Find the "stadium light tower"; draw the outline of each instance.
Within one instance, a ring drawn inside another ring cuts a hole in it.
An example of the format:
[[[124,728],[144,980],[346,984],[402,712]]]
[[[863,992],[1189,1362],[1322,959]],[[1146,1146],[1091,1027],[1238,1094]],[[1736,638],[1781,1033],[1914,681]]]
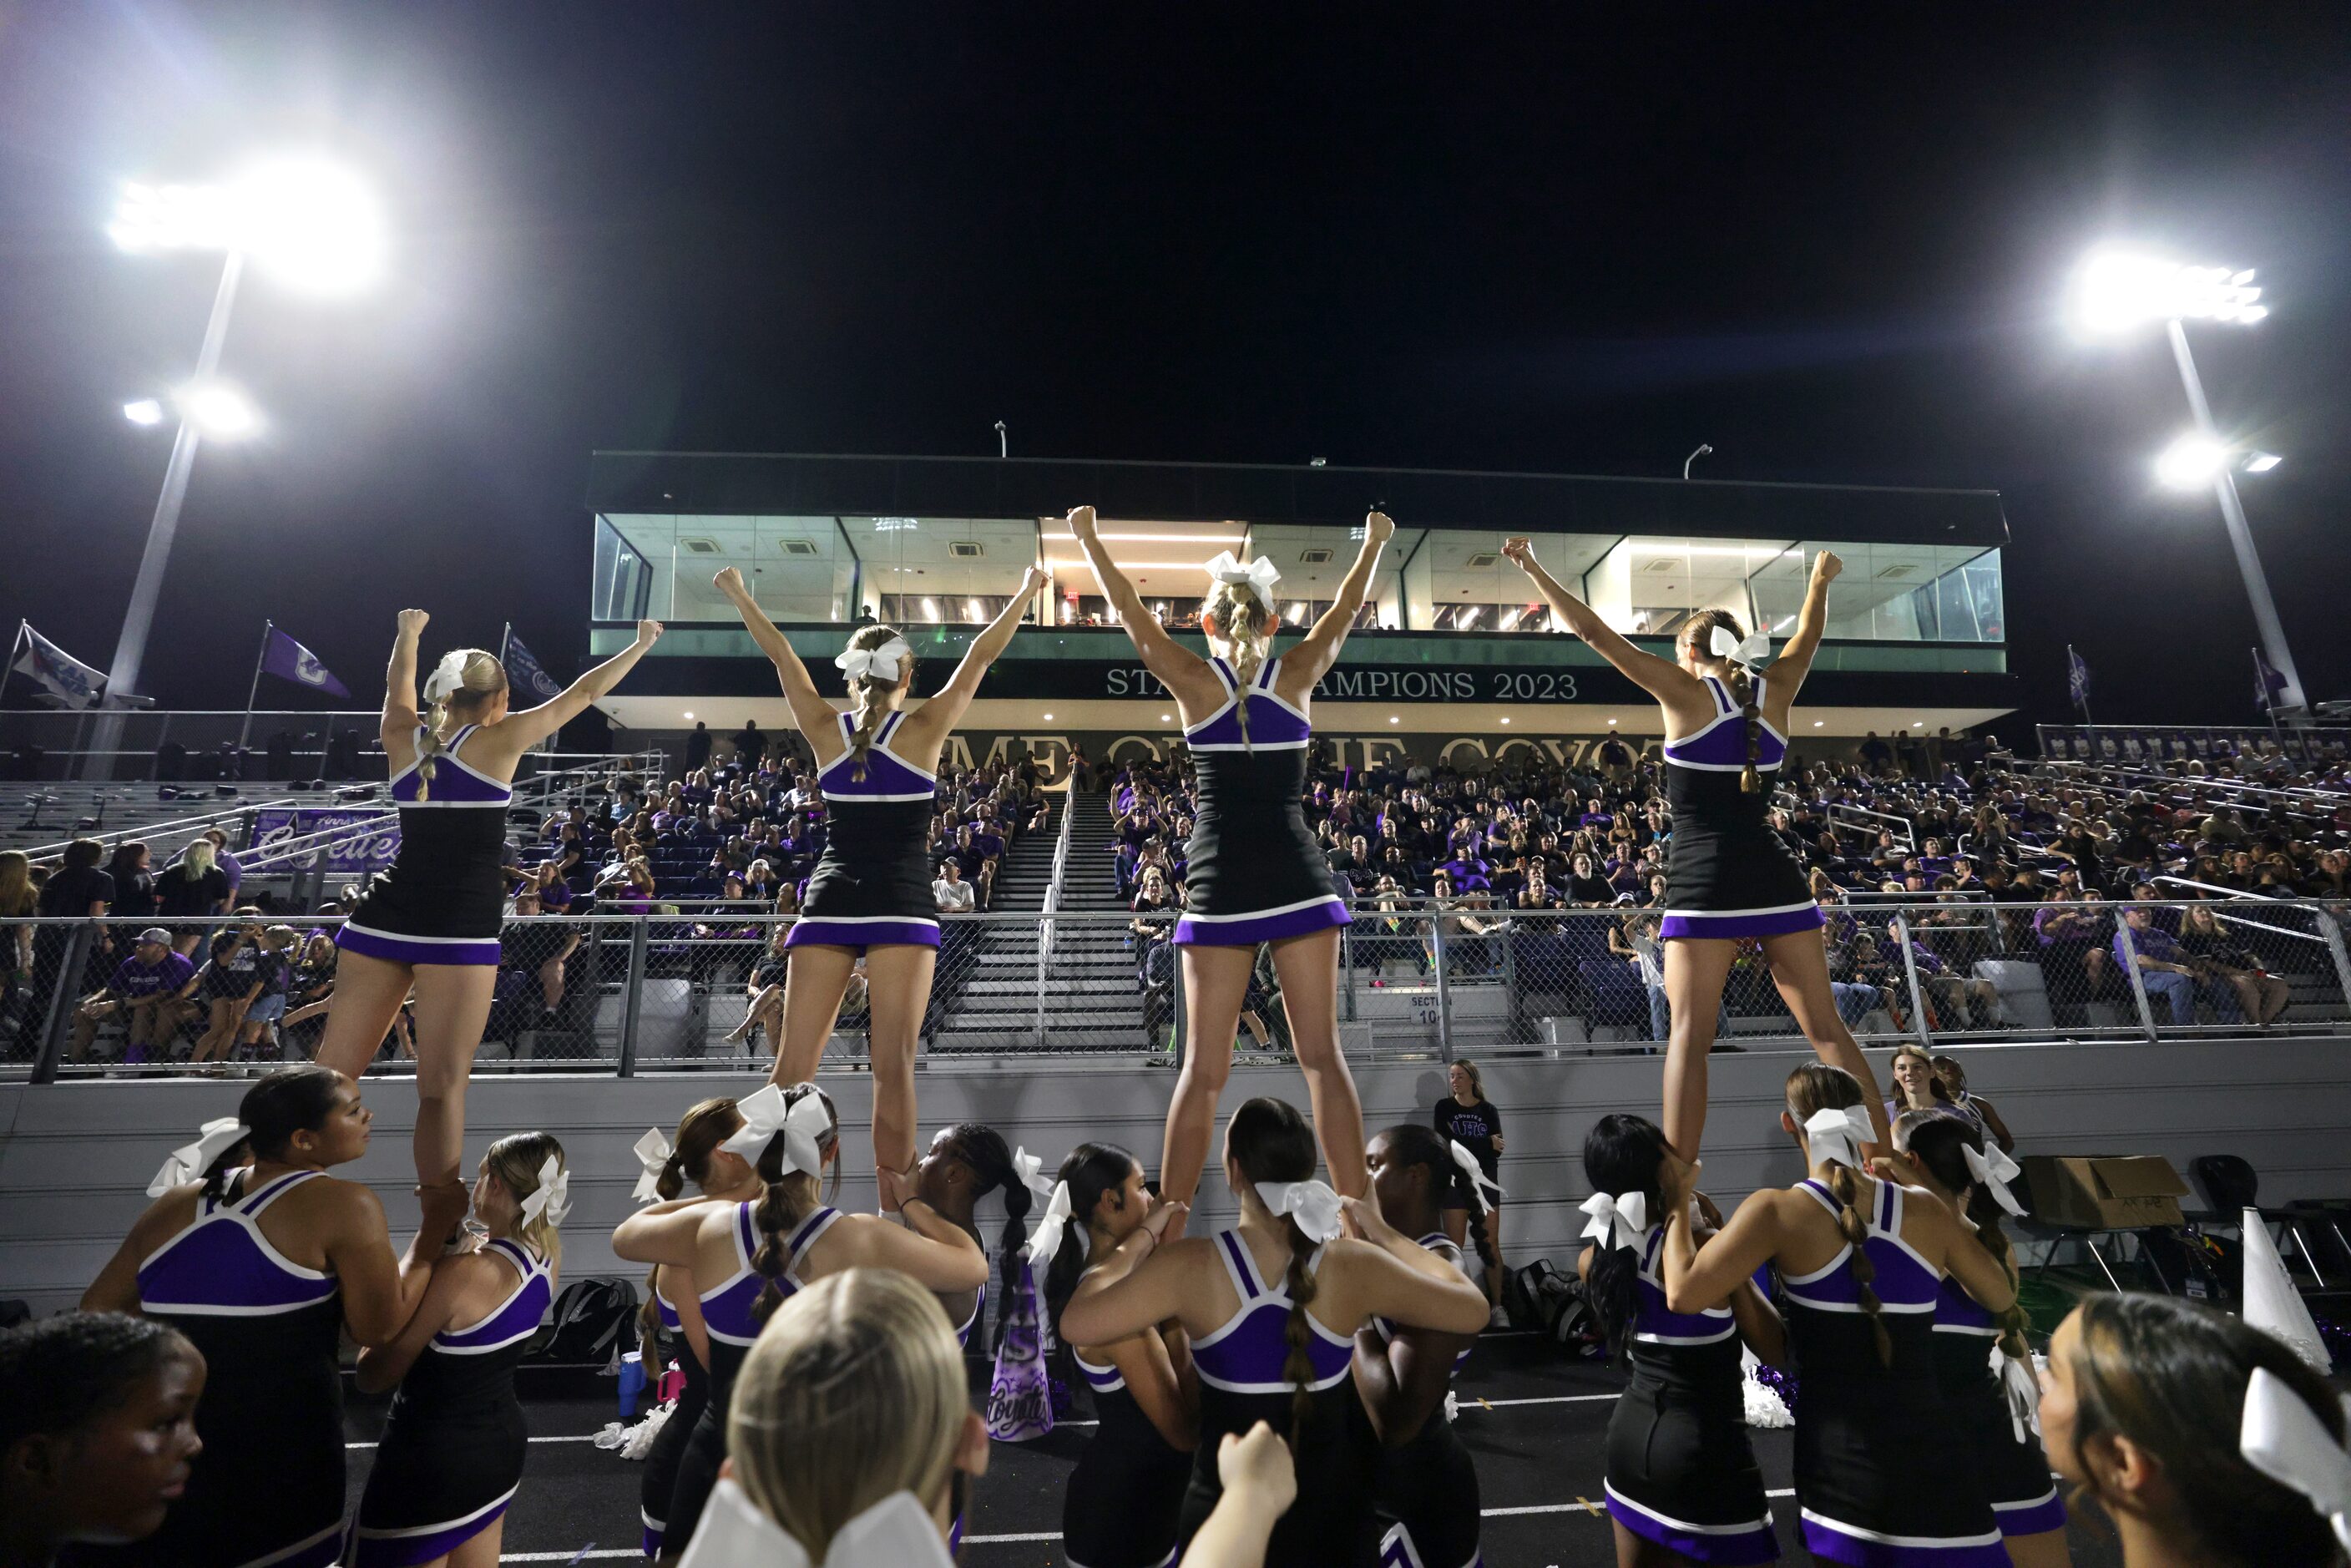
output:
[[[123,250],[136,255],[194,249],[224,253],[222,271],[192,380],[174,397],[179,427],[107,680],[105,707],[92,741],[92,773],[120,743],[121,721],[115,696],[135,691],[168,558],[200,438],[231,438],[254,430],[259,416],[215,376],[232,308],[246,262],[295,291],[328,297],[360,292],[381,275],[386,246],[382,216],[372,194],[355,176],[335,165],[311,157],[285,157],[260,162],[228,183],[214,185],[125,183],[108,235]],[[161,409],[143,399],[123,412],[135,423],[160,423]]]
[[[2215,493],[2254,615],[2265,658],[2284,682],[2276,702],[2283,710],[2306,709],[2307,702],[2252,538],[2234,479],[2230,446],[2216,430],[2183,325],[2189,319],[2252,326],[2269,314],[2252,269],[2188,266],[2151,256],[2105,249],[2090,256],[2075,277],[2071,303],[2073,324],[2085,339],[2112,339],[2158,321],[2164,324],[2195,423],[2196,434],[2174,444],[2158,463],[2158,474],[2168,483],[2189,487],[2208,482]],[[2257,453],[2244,466],[2257,473],[2275,465],[2276,459]]]

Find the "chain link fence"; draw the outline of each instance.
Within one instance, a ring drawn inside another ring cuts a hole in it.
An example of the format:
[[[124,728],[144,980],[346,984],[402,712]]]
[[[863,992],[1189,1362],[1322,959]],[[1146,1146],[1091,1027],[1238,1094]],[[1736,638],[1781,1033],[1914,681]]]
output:
[[[2179,903],[1995,904],[1949,898],[1835,904],[1822,935],[1839,1014],[1863,1041],[2241,1036],[2273,1030],[2338,1032],[2351,1023],[2351,974],[2338,910],[2317,903],[2242,899]],[[135,1076],[253,1071],[315,1051],[335,979],[334,920],[275,915],[172,923],[170,946],[139,943],[140,929],[102,921],[32,919],[0,925],[0,1077]],[[1341,938],[1337,1009],[1343,1049],[1355,1061],[1507,1051],[1659,1051],[1671,1030],[1655,909],[1510,910],[1393,899],[1362,904]],[[789,917],[718,904],[644,915],[545,915],[509,920],[476,1071],[620,1073],[764,1069],[781,1032]],[[1084,913],[946,915],[916,1051],[929,1060],[1083,1057],[1174,1065],[1186,1021],[1171,914]],[[1801,1037],[1758,945],[1747,945],[1732,965],[1717,1020],[1719,1037],[1739,1044],[1798,1044]],[[1274,965],[1262,950],[1236,1039],[1241,1061],[1281,1060],[1291,1048]],[[873,1010],[862,966],[850,978],[826,1061],[854,1066],[870,1054]],[[414,1054],[413,1024],[404,1009],[378,1051],[378,1070],[395,1071]]]

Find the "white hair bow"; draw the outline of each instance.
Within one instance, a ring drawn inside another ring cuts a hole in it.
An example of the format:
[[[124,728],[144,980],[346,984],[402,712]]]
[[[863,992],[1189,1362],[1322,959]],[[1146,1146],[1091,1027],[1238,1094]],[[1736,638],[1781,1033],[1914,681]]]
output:
[[[1049,1262],[1059,1250],[1072,1212],[1072,1200],[1066,1182],[1056,1182],[1053,1186],[1042,1217],[1025,1247],[1025,1255],[1031,1267]]]
[[[732,1478],[719,1481],[682,1561],[682,1568],[738,1568],[755,1563],[773,1568],[954,1568],[938,1528],[910,1490],[898,1490],[865,1510],[836,1531],[825,1555],[820,1561],[750,1500]]]
[[[442,701],[451,696],[462,686],[467,658],[465,650],[453,650],[441,659],[424,683],[422,694],[427,702]]]
[[[903,659],[911,653],[910,645],[901,637],[893,637],[878,647],[862,649],[850,648],[835,657],[834,664],[850,681],[869,677],[893,684],[899,677]]]
[[[2040,1397],[2039,1381],[2030,1357],[2020,1358],[2003,1355],[2001,1381],[2017,1441],[2022,1446],[2040,1434],[2039,1408]]]
[[[786,1136],[783,1170],[818,1176],[822,1170],[821,1141],[834,1129],[831,1118],[812,1085],[798,1101],[788,1105],[783,1089],[772,1083],[737,1103],[737,1109],[746,1124],[719,1146],[755,1164],[778,1132]]]
[[[1289,1183],[1263,1182],[1255,1184],[1257,1193],[1273,1216],[1290,1216],[1311,1240],[1323,1244],[1342,1235],[1340,1196],[1326,1184],[1315,1179]]]
[[[1613,1197],[1604,1193],[1594,1194],[1579,1207],[1590,1218],[1583,1234],[1603,1247],[1610,1246],[1612,1229],[1614,1246],[1639,1250],[1647,1231],[1646,1197],[1637,1190]]]
[[[1244,567],[1229,551],[1223,551],[1207,563],[1205,569],[1214,581],[1221,585],[1246,586],[1269,615],[1275,610],[1274,590],[1280,578],[1279,570],[1269,559],[1261,555]]]
[[[1824,1108],[1813,1113],[1804,1124],[1807,1144],[1814,1162],[1835,1160],[1857,1170],[1862,1169],[1861,1145],[1876,1141],[1876,1134],[1865,1108],[1858,1105],[1842,1108]]]
[[[1994,1143],[1981,1150],[1962,1143],[1961,1149],[1973,1183],[1988,1191],[2003,1210],[2012,1216],[2023,1216],[2024,1208],[2008,1184],[2022,1170],[2017,1163]]]
[[[1061,1185],[1041,1176],[1041,1159],[1026,1154],[1025,1148],[1016,1146],[1012,1158],[1013,1168],[1019,1181],[1031,1191],[1040,1196],[1051,1197],[1061,1189]]]
[[[1449,1154],[1454,1163],[1468,1176],[1481,1214],[1491,1213],[1493,1205],[1486,1196],[1486,1189],[1490,1186],[1497,1195],[1503,1195],[1504,1189],[1485,1176],[1482,1167],[1472,1152],[1458,1140],[1448,1140]]]
[[[1708,646],[1712,656],[1733,663],[1751,671],[1767,662],[1770,655],[1771,641],[1767,631],[1760,629],[1743,641],[1718,623],[1711,629]]]
[[[220,1156],[249,1135],[251,1129],[233,1116],[208,1121],[200,1127],[198,1140],[176,1149],[167,1158],[146,1190],[149,1197],[159,1197],[174,1187],[202,1177]]]
[[[2263,1367],[2252,1372],[2241,1421],[2240,1448],[2244,1459],[2265,1476],[2305,1496],[2331,1525],[2339,1542],[2351,1550],[2351,1459],[2305,1401],[2285,1381]]]
[[[550,1154],[545,1159],[538,1174],[538,1187],[521,1200],[521,1213],[525,1221],[533,1221],[544,1215],[549,1224],[559,1227],[571,1209],[568,1200],[569,1172],[562,1167],[557,1155]]]
[[[632,1200],[640,1204],[653,1201],[660,1197],[657,1183],[674,1150],[671,1141],[659,1127],[650,1129],[633,1145],[633,1151],[641,1166],[641,1173],[632,1193]]]

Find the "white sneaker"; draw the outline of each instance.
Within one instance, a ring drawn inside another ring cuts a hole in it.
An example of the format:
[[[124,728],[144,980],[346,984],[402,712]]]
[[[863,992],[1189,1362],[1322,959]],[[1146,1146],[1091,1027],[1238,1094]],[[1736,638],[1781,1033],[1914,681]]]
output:
[[[1504,1306],[1497,1304],[1491,1310],[1489,1327],[1497,1330],[1508,1330],[1512,1326]]]

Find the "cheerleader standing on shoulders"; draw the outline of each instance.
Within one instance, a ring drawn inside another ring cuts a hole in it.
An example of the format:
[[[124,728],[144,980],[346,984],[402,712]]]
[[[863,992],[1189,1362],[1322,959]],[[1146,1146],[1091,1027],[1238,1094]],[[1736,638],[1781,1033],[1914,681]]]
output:
[[[948,684],[911,714],[904,707],[914,685],[914,654],[903,635],[883,624],[860,628],[835,663],[843,672],[854,710],[841,714],[820,694],[799,655],[757,605],[737,570],[729,567],[715,579],[775,668],[798,727],[815,755],[818,783],[827,807],[828,833],[798,920],[790,928],[782,1033],[770,1081],[780,1086],[813,1079],[861,955],[869,979],[871,1061],[874,1080],[873,1136],[877,1168],[905,1178],[917,1158],[913,1058],[931,988],[940,935],[927,851],[941,750],[992,663],[1006,649],[1045,577],[1033,567],[998,618],[976,636]],[[884,1182],[885,1207],[895,1194]]]
[[[504,1514],[519,1485],[528,1450],[528,1427],[514,1387],[514,1371],[552,1301],[560,1258],[559,1225],[569,1206],[563,1150],[551,1135],[533,1131],[500,1138],[485,1153],[472,1193],[473,1212],[487,1228],[479,1248],[439,1260],[423,1302],[392,1344],[361,1352],[356,1379],[361,1391],[377,1394],[396,1386],[355,1524],[355,1568],[411,1568],[444,1563],[451,1568],[491,1568],[499,1562]]]
[[[1000,1133],[979,1123],[963,1123],[940,1130],[916,1167],[914,1194],[980,1246],[976,1219],[977,1201],[992,1191],[1002,1191],[1007,1220],[999,1240],[1000,1279],[1005,1301],[1009,1302],[1018,1285],[1020,1255],[1032,1195]],[[987,1295],[985,1281],[977,1290],[942,1294],[941,1303],[956,1327],[957,1341],[967,1349],[985,1317]]]
[[[640,1345],[649,1378],[674,1358],[680,1365],[684,1388],[648,1451],[640,1490],[644,1556],[656,1559],[664,1553],[668,1510],[683,1453],[707,1402],[710,1382],[709,1342],[691,1269],[678,1264],[655,1265],[647,1281],[647,1301],[640,1315]],[[639,1201],[677,1200],[691,1179],[705,1203],[732,1204],[758,1199],[763,1187],[750,1161],[720,1146],[743,1125],[733,1099],[721,1097],[700,1102],[680,1122],[674,1145],[655,1128],[637,1146],[647,1171],[635,1192]]]
[[[2052,1482],[2050,1464],[2035,1432],[2037,1385],[2023,1311],[2014,1303],[1997,1314],[1979,1303],[1951,1276],[1941,1281],[1934,1323],[1933,1350],[1938,1380],[1949,1420],[1962,1432],[2015,1568],[2065,1568],[2071,1560],[2064,1533],[2065,1510]],[[1936,1110],[1904,1113],[1894,1124],[1895,1153],[1880,1165],[1906,1184],[1928,1190],[1972,1225],[1977,1238],[2015,1281],[2017,1268],[2001,1221],[2002,1207],[2022,1213],[2005,1183],[2018,1169],[1994,1145],[1987,1147],[1981,1127],[1954,1110]],[[2001,1366],[1992,1369],[1996,1343]]]
[[[1184,1330],[1171,1322],[1152,1325],[1106,1344],[1072,1344],[1063,1334],[1063,1314],[1072,1301],[1095,1292],[1109,1281],[1101,1266],[1151,1218],[1155,1206],[1139,1160],[1117,1145],[1084,1144],[1064,1159],[1036,1245],[1050,1244],[1045,1294],[1048,1320],[1091,1390],[1099,1427],[1067,1479],[1062,1514],[1062,1542],[1068,1568],[1165,1568],[1176,1560],[1181,1511],[1198,1435],[1198,1389]]]
[[[1393,521],[1376,510],[1367,516],[1363,548],[1328,610],[1286,655],[1273,656],[1278,573],[1262,556],[1245,569],[1225,553],[1207,565],[1213,583],[1201,615],[1212,657],[1205,660],[1177,644],[1148,610],[1098,535],[1092,507],[1071,511],[1068,521],[1145,666],[1174,695],[1195,766],[1197,810],[1187,850],[1186,907],[1173,936],[1181,950],[1187,1041],[1165,1127],[1160,1191],[1168,1200],[1189,1203],[1201,1179],[1259,943],[1270,943],[1292,1040],[1333,1184],[1343,1196],[1360,1196],[1366,1187],[1361,1103],[1339,1046],[1335,1016],[1339,934],[1351,918],[1303,813],[1311,692],[1334,662],[1362,606]]]
[[[1444,1409],[1453,1377],[1468,1355],[1477,1337],[1401,1326],[1377,1317],[1355,1335],[1353,1371],[1356,1387],[1381,1446],[1374,1492],[1379,1519],[1391,1526],[1382,1542],[1383,1562],[1417,1562],[1425,1568],[1474,1568],[1481,1563],[1479,1490],[1474,1463]],[[1374,1135],[1365,1155],[1380,1211],[1398,1230],[1474,1281],[1461,1251],[1442,1228],[1448,1199],[1463,1204],[1474,1219],[1485,1199],[1477,1156],[1464,1145],[1441,1139],[1426,1126],[1405,1124]],[[1477,1246],[1490,1264],[1491,1244],[1482,1228],[1477,1233]]]
[[[1290,1568],[1364,1568],[1378,1553],[1372,1495],[1375,1444],[1349,1377],[1356,1332],[1374,1317],[1467,1338],[1488,1321],[1484,1295],[1458,1269],[1384,1224],[1374,1204],[1341,1197],[1315,1179],[1316,1138],[1293,1106],[1262,1097],[1243,1103],[1228,1124],[1224,1170],[1242,1212],[1238,1225],[1211,1236],[1158,1243],[1180,1215],[1180,1205],[1162,1205],[1102,1262],[1102,1286],[1071,1301],[1061,1318],[1071,1343],[1103,1346],[1175,1319],[1190,1336],[1201,1401],[1201,1437],[1183,1511],[1183,1536],[1189,1538],[1218,1502],[1218,1446],[1263,1421],[1289,1436],[1299,1476],[1299,1499],[1275,1528],[1268,1559]],[[1343,1215],[1362,1239],[1342,1235]],[[1187,1543],[1185,1555],[1208,1561]]]
[[[422,1228],[404,1258],[394,1260],[381,1204],[366,1186],[324,1174],[365,1154],[371,1119],[353,1081],[310,1063],[270,1071],[244,1095],[235,1119],[209,1123],[198,1142],[177,1150],[149,1189],[157,1196],[81,1301],[82,1311],[138,1313],[175,1327],[205,1358],[209,1390],[195,1420],[203,1447],[183,1498],[153,1537],[88,1560],[166,1568],[321,1568],[339,1560],[346,1508],[339,1340],[345,1328],[363,1348],[389,1344],[426,1294],[432,1266],[465,1213],[465,1193],[428,1188]]]
[[[767,1319],[794,1291],[825,1275],[857,1267],[897,1269],[934,1291],[975,1291],[987,1278],[987,1257],[972,1239],[916,1196],[907,1196],[902,1207],[904,1227],[873,1216],[845,1215],[820,1202],[820,1178],[829,1167],[838,1187],[838,1124],[829,1097],[811,1083],[783,1090],[771,1084],[735,1106],[743,1124],[720,1147],[752,1163],[761,1184],[757,1198],[730,1205],[684,1199],[656,1204],[624,1220],[613,1235],[613,1251],[624,1260],[688,1269],[700,1289],[698,1301],[712,1358],[707,1406],[690,1433],[666,1515],[664,1552],[680,1550],[692,1536],[726,1456],[726,1417],[735,1379]]]
[[[1666,1224],[1661,1272],[1670,1312],[1698,1314],[1729,1301],[1766,1261],[1779,1271],[1794,1369],[1802,1387],[1794,1416],[1794,1479],[1805,1543],[1815,1559],[1864,1568],[2000,1568],[2010,1561],[1963,1436],[1951,1421],[1937,1384],[1932,1329],[1943,1275],[1953,1274],[1970,1298],[1997,1312],[2015,1301],[2008,1272],[1933,1194],[1862,1174],[1860,1147],[1874,1136],[1864,1086],[1840,1069],[1811,1062],[1790,1074],[1782,1125],[1796,1138],[1812,1175],[1794,1187],[1755,1193],[1701,1250],[1689,1217],[1696,1167],[1667,1155],[1659,1174]]]
[[[401,611],[381,719],[381,736],[402,835],[393,866],[371,880],[336,936],[340,956],[328,1020],[314,1059],[355,1079],[366,1071],[413,988],[417,1056],[414,1155],[420,1185],[460,1191],[465,1089],[493,999],[501,953],[507,809],[518,758],[611,691],[663,632],[659,622],[641,621],[632,644],[538,707],[511,713],[507,672],[496,658],[481,649],[457,649],[444,656],[423,685],[419,712],[418,645],[428,612]]]
[[[1670,1025],[1664,1088],[1664,1131],[1682,1159],[1697,1160],[1706,1112],[1707,1066],[1723,990],[1741,938],[1760,940],[1776,986],[1821,1060],[1852,1073],[1866,1091],[1877,1145],[1887,1139],[1869,1068],[1837,1010],[1819,929],[1825,919],[1809,894],[1801,864],[1769,828],[1767,776],[1775,775],[1785,758],[1790,712],[1825,630],[1828,590],[1843,563],[1825,550],[1816,557],[1794,633],[1761,676],[1754,671],[1769,655],[1769,635],[1745,638],[1729,612],[1709,609],[1692,616],[1678,632],[1673,662],[1647,653],[1617,633],[1536,561],[1529,539],[1514,537],[1502,552],[1529,574],[1556,615],[1612,664],[1658,700],[1665,718],[1664,769],[1672,818],[1667,907],[1661,930]]]
[[[1761,1475],[1747,1435],[1740,1343],[1769,1365],[1784,1364],[1785,1325],[1751,1279],[1738,1285],[1727,1304],[1683,1313],[1669,1309],[1660,1270],[1666,1205],[1659,1175],[1667,1152],[1662,1129],[1639,1115],[1603,1115],[1584,1143],[1583,1166],[1596,1194],[1582,1207],[1591,1218],[1578,1268],[1614,1360],[1630,1365],[1630,1382],[1613,1410],[1608,1430],[1605,1490],[1620,1568],[1663,1568],[1678,1562],[1728,1565],[1762,1563],[1780,1555]],[[1720,1216],[1698,1194],[1700,1224],[1694,1241],[1711,1248]]]

